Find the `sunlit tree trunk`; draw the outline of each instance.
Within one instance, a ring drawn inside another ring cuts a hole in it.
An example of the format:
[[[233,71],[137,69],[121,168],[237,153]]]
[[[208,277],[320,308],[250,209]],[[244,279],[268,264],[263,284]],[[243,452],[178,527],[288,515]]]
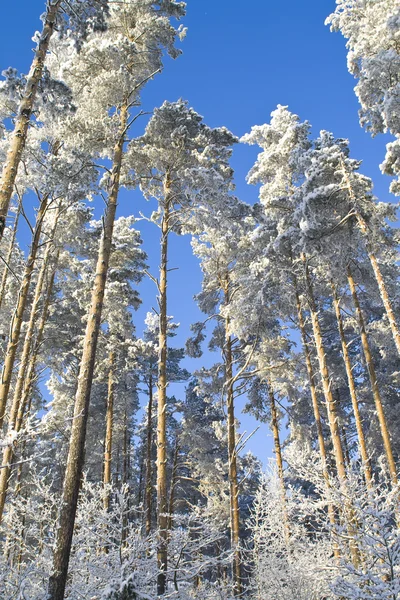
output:
[[[328,466],[328,461],[320,411],[315,382],[315,375],[312,363],[311,354],[311,349],[308,340],[298,287],[297,280],[294,279],[296,299],[296,306],[299,326],[306,363],[307,372],[308,376],[314,417],[317,429],[318,442],[323,474],[327,488],[331,487]],[[336,523],[335,511],[332,504],[328,504],[328,511],[329,521],[335,531]],[[333,542],[333,549],[335,558],[339,558],[339,549],[337,543]]]
[[[171,531],[173,526],[173,519],[175,499],[175,492],[178,480],[178,464],[179,450],[179,446],[178,435],[175,442],[173,462],[171,478],[169,499],[168,518],[168,530]]]
[[[365,476],[367,484],[370,485],[372,481],[372,475],[371,464],[367,449],[366,441],[363,429],[356,388],[348,347],[345,336],[343,321],[336,285],[332,281],[333,301],[341,343],[342,351],[346,372],[350,394],[357,433],[360,453],[364,469]]]
[[[59,209],[57,209],[54,222],[50,236],[36,284],[33,302],[31,308],[30,316],[22,350],[12,404],[10,411],[8,426],[8,433],[10,436],[15,432],[19,433],[21,424],[18,419],[18,415],[23,397],[23,389],[28,369],[39,305],[42,295],[46,275],[50,260],[53,244],[54,236],[56,231],[59,215]],[[2,465],[0,472],[0,522],[2,520],[9,478],[11,470],[11,465],[14,454],[14,444],[10,444],[4,448],[3,454]]]
[[[0,385],[0,429],[2,428],[6,409],[7,402],[16,355],[19,342],[24,313],[27,303],[30,285],[38,251],[41,235],[43,222],[49,203],[49,196],[44,196],[41,201],[37,216],[29,255],[28,257],[16,302],[16,305],[10,327],[10,335],[4,361]]]
[[[344,497],[348,498],[347,487],[347,477],[345,465],[345,461],[340,434],[339,423],[339,416],[336,403],[332,391],[330,378],[319,320],[317,307],[314,296],[312,283],[306,256],[302,252],[301,259],[304,265],[306,286],[314,337],[317,353],[327,412],[334,453],[336,468]],[[345,507],[348,514],[347,521],[347,526],[349,537],[349,544],[352,561],[354,566],[358,567],[360,563],[360,554],[355,539],[355,533],[354,510],[350,503],[346,503]]]
[[[103,232],[100,244],[94,285],[92,291],[91,305],[88,316],[75,400],[74,415],[71,430],[69,450],[64,481],[62,499],[55,539],[52,572],[49,580],[48,595],[47,600],[63,600],[66,583],[81,478],[82,474],[88,414],[96,354],[110,255],[119,188],[121,168],[122,163],[128,116],[128,106],[125,102],[120,109],[119,118],[119,133],[114,150],[112,170],[110,177],[109,192],[107,207],[103,224]]]
[[[51,0],[47,3],[47,7],[42,32],[35,53],[34,59],[31,66],[27,79],[26,86],[20,102],[18,114],[10,140],[9,148],[0,179],[0,239],[2,238],[6,224],[6,220],[21,158],[26,142],[28,130],[39,83],[41,79],[46,56],[54,29],[57,14],[61,4],[61,0]]]
[[[108,487],[111,483],[112,444],[113,434],[114,398],[114,380],[115,358],[115,352],[111,351],[109,357],[108,391],[107,397],[106,420],[106,428],[104,450],[104,458],[103,481],[104,486]],[[110,491],[108,488],[104,497],[104,509],[109,511],[110,503]]]
[[[231,542],[233,549],[233,592],[235,597],[239,597],[242,592],[241,567],[240,540],[240,522],[239,499],[239,491],[237,467],[236,432],[236,427],[234,397],[233,372],[233,359],[232,340],[229,328],[229,317],[225,321],[225,342],[223,351],[225,366],[225,381],[226,395],[227,417],[228,441],[228,458],[230,494],[231,536]],[[223,286],[223,290],[225,298],[225,303],[229,305],[230,299],[229,279],[227,276]]]
[[[167,473],[167,439],[166,435],[167,419],[167,330],[168,326],[167,311],[167,284],[168,262],[168,242],[170,227],[170,214],[171,202],[170,198],[171,182],[169,175],[167,175],[164,184],[164,211],[161,228],[161,251],[159,293],[159,357],[158,364],[157,427],[157,507],[158,529],[159,538],[157,552],[159,574],[157,584],[157,592],[160,597],[166,593],[167,578],[166,576],[167,570],[168,520]]]
[[[152,374],[150,372],[148,389],[149,393],[149,399],[147,411],[146,443],[146,464],[145,503],[145,527],[146,535],[150,535],[152,528],[152,454],[153,432],[152,430],[153,426],[152,418],[153,402],[153,387]]]
[[[355,307],[360,333],[363,350],[368,372],[377,415],[387,460],[392,481],[396,485],[398,480],[396,467],[393,454],[390,436],[384,411],[381,396],[372,356],[366,331],[365,323],[358,296],[353,276],[349,266],[347,272],[349,285]]]
[[[3,303],[9,275],[10,271],[9,266],[11,262],[14,249],[19,220],[21,209],[21,199],[20,201],[14,221],[12,235],[10,241],[6,258],[5,263],[4,269],[0,286],[0,309]]]
[[[318,360],[323,389],[326,405],[334,453],[337,472],[340,479],[346,480],[345,462],[340,435],[338,419],[338,413],[335,400],[332,392],[330,378],[319,320],[309,269],[306,257],[302,253],[302,260],[305,270],[305,276],[310,313]]]
[[[270,381],[267,382],[271,417],[271,429],[273,434],[274,444],[274,451],[277,463],[278,477],[280,482],[281,492],[282,508],[283,512],[284,526],[286,542],[289,543],[290,537],[290,533],[289,518],[287,510],[287,500],[285,483],[284,478],[282,451],[280,437],[278,413],[273,389]]]
[[[353,205],[352,207],[359,227],[366,240],[366,248],[378,286],[380,294],[388,319],[397,351],[400,356],[400,332],[389,295],[382,275],[378,261],[373,250],[372,245],[369,240],[368,226],[363,217],[357,209],[357,199],[351,183],[350,177],[343,160],[341,160],[343,171],[348,192]]]
[[[43,339],[44,331],[47,321],[50,304],[53,291],[54,283],[57,270],[60,250],[58,249],[55,254],[54,261],[43,304],[41,316],[37,328],[37,332],[35,341],[25,376],[21,399],[17,416],[16,427],[17,431],[20,431],[24,417],[29,413],[31,389],[35,378],[35,373],[38,356]]]

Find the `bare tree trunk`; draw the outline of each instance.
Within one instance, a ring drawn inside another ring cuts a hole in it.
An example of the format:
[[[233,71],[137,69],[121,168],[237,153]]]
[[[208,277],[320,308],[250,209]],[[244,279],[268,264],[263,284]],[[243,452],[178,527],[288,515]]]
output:
[[[129,445],[128,424],[127,406],[125,402],[124,416],[123,423],[123,462],[122,483],[124,487],[129,479],[129,466],[130,468],[129,459],[129,453],[130,449]]]
[[[41,201],[37,217],[30,250],[18,295],[15,309],[10,328],[10,335],[5,357],[1,378],[0,387],[0,429],[2,428],[4,419],[13,370],[22,327],[23,317],[27,302],[32,275],[36,260],[41,235],[43,220],[47,210],[49,201],[48,196],[44,196]]]
[[[59,521],[55,538],[52,573],[49,579],[48,594],[48,600],[63,600],[66,583],[81,478],[82,474],[88,414],[98,338],[100,328],[105,289],[107,277],[119,188],[120,176],[127,125],[128,113],[127,102],[120,108],[120,124],[118,137],[115,145],[107,208],[103,225],[103,233],[100,245],[96,270],[96,275],[92,292],[91,306],[88,316],[77,388],[67,464],[64,480],[62,500],[59,516]]]
[[[39,352],[43,339],[44,331],[47,321],[50,303],[53,290],[54,282],[57,270],[60,250],[58,249],[54,258],[54,262],[52,272],[47,287],[46,295],[44,300],[41,317],[37,329],[37,333],[35,343],[31,355],[26,373],[17,417],[16,426],[16,430],[19,431],[22,427],[22,422],[25,415],[25,410],[29,401],[31,389],[34,381],[36,365]]]
[[[301,257],[304,264],[308,299],[313,330],[322,382],[333,446],[336,466],[339,479],[346,480],[345,461],[340,436],[337,407],[332,392],[330,378],[319,320],[317,307],[315,302],[309,269],[306,257],[303,253]]]
[[[359,301],[353,276],[349,266],[347,271],[349,286],[353,297],[360,333],[363,350],[366,362],[372,391],[384,446],[390,473],[393,484],[397,484],[398,480],[396,467],[393,455],[390,436],[383,407],[378,383],[371,352],[366,331],[364,318]]]
[[[152,527],[152,448],[153,434],[152,429],[153,425],[152,421],[153,399],[153,387],[152,374],[150,373],[148,390],[149,388],[149,401],[147,410],[146,455],[146,480],[145,491],[146,495],[145,504],[145,526],[146,536],[150,535]]]
[[[274,440],[274,449],[277,463],[279,482],[280,480],[282,507],[283,511],[285,538],[287,543],[289,543],[290,537],[290,533],[289,518],[287,510],[287,500],[285,483],[284,478],[283,462],[280,438],[279,429],[279,421],[273,389],[270,381],[267,382],[271,416],[271,428]]]
[[[22,153],[26,143],[28,129],[39,83],[41,79],[46,56],[51,38],[54,31],[54,27],[58,11],[61,4],[61,0],[56,0],[47,2],[47,10],[41,35],[36,49],[35,54],[27,80],[25,89],[20,103],[18,115],[16,119],[13,132],[11,135],[9,148],[0,179],[0,239],[2,238],[6,224],[6,220]]]
[[[235,597],[240,597],[242,592],[241,569],[240,538],[239,484],[238,486],[237,462],[236,439],[236,426],[234,400],[233,373],[233,358],[232,341],[229,329],[229,317],[225,321],[225,342],[223,351],[225,366],[225,378],[227,413],[228,445],[228,457],[230,493],[231,535],[231,543],[234,551],[233,556],[233,564],[232,568],[233,576],[233,592]],[[225,299],[225,303],[229,305],[230,299],[229,280],[227,275],[223,288]]]
[[[304,265],[308,299],[316,347],[324,393],[334,453],[337,472],[344,497],[348,498],[347,487],[347,477],[345,465],[345,461],[339,427],[337,406],[332,392],[329,372],[318,315],[308,264],[306,256],[302,252],[301,259]],[[359,550],[355,541],[355,534],[354,511],[350,503],[346,503],[346,507],[348,515],[347,526],[350,540],[349,541],[350,552],[353,564],[358,567],[360,563],[360,557]]]
[[[14,223],[12,234],[9,245],[3,273],[0,288],[0,309],[3,303],[8,279],[9,271],[10,273],[9,266],[11,264],[18,227],[19,220],[21,209],[21,200],[20,200]]]
[[[167,284],[168,262],[168,245],[170,210],[170,197],[171,182],[168,174],[164,183],[164,212],[161,229],[161,251],[159,293],[159,349],[158,372],[158,386],[157,405],[158,409],[157,426],[157,510],[159,537],[157,552],[158,566],[157,594],[161,596],[165,594],[167,586],[167,565],[168,525],[167,470],[167,441],[166,437],[167,403],[166,393],[167,385],[167,330],[168,326],[167,313]]]
[[[178,469],[179,446],[178,435],[175,442],[172,472],[171,478],[169,499],[168,518],[168,530],[171,531],[173,526],[173,518],[175,498],[175,490],[177,483],[178,479],[177,475]]]
[[[123,450],[123,491],[126,504],[124,507],[124,511],[122,521],[122,530],[121,539],[122,545],[126,545],[128,529],[130,506],[130,492],[129,488],[130,468],[130,442],[128,425],[127,404],[125,401],[124,419]]]
[[[18,415],[23,397],[23,389],[29,364],[38,309],[42,294],[44,282],[50,259],[54,237],[56,231],[59,214],[59,209],[57,209],[54,222],[37,281],[27,329],[25,336],[13,398],[8,425],[8,432],[11,437],[14,431],[19,432],[21,423],[18,419]],[[2,520],[11,466],[14,454],[14,444],[10,444],[4,448],[3,455],[2,466],[0,470],[0,524]]]
[[[320,411],[315,382],[315,377],[311,357],[311,349],[307,339],[307,335],[298,288],[297,280],[295,280],[296,305],[299,325],[306,362],[306,366],[308,375],[314,416],[317,428],[317,434],[323,474],[327,488],[331,487],[326,449],[323,431]],[[334,507],[329,503],[328,510],[329,521],[334,531],[336,525],[336,520]],[[340,557],[339,549],[337,543],[333,541],[333,550],[336,560]]]
[[[103,483],[105,487],[109,486],[111,483],[111,472],[112,450],[113,428],[114,395],[114,380],[115,358],[115,352],[111,351],[109,357],[108,391],[107,399],[106,420],[106,429],[104,449],[104,458]],[[108,489],[104,497],[104,509],[108,511],[110,507],[110,492]]]
[[[366,248],[378,286],[380,294],[388,319],[397,351],[400,356],[400,333],[399,328],[381,271],[371,243],[369,242],[368,228],[367,224],[357,208],[357,199],[352,186],[351,181],[343,160],[341,160],[344,175],[345,175],[346,184],[350,198],[353,204],[353,209],[360,229],[366,240]]]
[[[346,342],[343,322],[336,285],[332,282],[331,284],[333,292],[333,302],[341,343],[342,351],[346,372],[350,394],[357,432],[360,452],[364,469],[365,477],[368,486],[370,486],[372,481],[372,476],[371,463],[368,454],[365,436],[363,431],[362,422],[357,395],[356,387],[347,343]]]

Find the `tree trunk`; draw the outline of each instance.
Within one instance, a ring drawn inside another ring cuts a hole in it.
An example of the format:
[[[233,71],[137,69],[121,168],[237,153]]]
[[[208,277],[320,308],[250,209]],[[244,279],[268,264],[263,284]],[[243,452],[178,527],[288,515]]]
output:
[[[127,404],[125,401],[124,419],[123,452],[123,491],[125,503],[122,521],[122,527],[121,542],[123,546],[125,546],[128,532],[129,517],[130,509],[130,492],[129,488],[130,470],[130,443],[128,423]]]
[[[338,413],[336,403],[333,397],[329,372],[318,315],[307,259],[303,252],[300,257],[304,265],[306,285],[311,318],[318,359],[320,371],[327,411],[329,424],[333,446],[336,466],[338,476],[343,492],[344,498],[348,498],[347,487],[347,478],[345,466],[345,461],[340,434],[338,419]],[[360,563],[360,557],[358,548],[354,539],[355,535],[354,515],[354,511],[350,503],[346,503],[346,507],[348,514],[348,532],[350,540],[349,544],[352,561],[355,567],[358,567]]]
[[[310,390],[314,416],[317,428],[317,434],[323,474],[328,490],[331,487],[326,449],[319,406],[315,382],[315,377],[311,357],[311,349],[307,339],[307,335],[298,288],[297,279],[294,280],[295,288],[297,315],[306,362],[306,366],[309,380]],[[336,520],[334,507],[329,503],[328,510],[329,521],[334,532],[336,526]],[[334,558],[338,559],[340,556],[338,545],[334,541],[333,546]]]
[[[8,433],[11,437],[14,431],[18,433],[20,430],[21,422],[18,418],[18,414],[20,410],[23,397],[23,390],[29,364],[38,309],[42,295],[45,278],[49,263],[59,216],[59,208],[56,213],[49,241],[44,255],[42,264],[37,281],[27,329],[25,336],[18,372],[8,424]],[[11,465],[14,455],[14,443],[4,447],[2,465],[0,472],[0,524],[2,520],[9,478],[11,470]]]
[[[353,208],[356,218],[359,227],[366,240],[366,248],[378,286],[380,294],[388,319],[394,341],[397,351],[400,356],[400,332],[393,309],[379,265],[371,244],[369,240],[367,223],[358,210],[357,205],[357,199],[352,187],[351,181],[343,160],[341,160],[343,171],[345,178],[349,196],[353,204]]]
[[[368,486],[370,487],[372,480],[372,476],[371,463],[368,454],[366,442],[363,430],[355,382],[347,343],[346,342],[343,322],[336,285],[332,282],[331,284],[333,292],[333,302],[341,343],[342,351],[346,372],[350,394],[357,432],[360,452],[364,469],[365,477]]]
[[[103,502],[104,509],[108,511],[110,507],[110,491],[108,487],[111,483],[111,472],[112,450],[113,426],[114,394],[114,380],[115,358],[115,352],[111,351],[109,357],[108,391],[107,399],[106,420],[106,428],[104,450],[104,458],[103,481],[104,487],[107,488],[104,498],[104,504]]]
[[[313,330],[324,394],[334,452],[336,467],[339,479],[346,480],[345,462],[340,435],[336,403],[333,397],[330,378],[318,315],[317,307],[314,297],[311,279],[307,259],[303,253],[301,257],[304,265],[308,299]]]
[[[171,478],[169,499],[168,518],[168,530],[171,531],[173,526],[173,518],[175,498],[175,489],[177,484],[178,476],[177,478],[178,464],[179,448],[178,435],[175,442],[172,472]]]
[[[66,583],[80,484],[82,474],[87,423],[97,344],[100,328],[105,289],[112,243],[112,239],[119,188],[120,176],[127,125],[128,113],[127,102],[120,108],[120,125],[118,137],[114,150],[112,172],[110,178],[110,189],[107,207],[103,225],[103,233],[100,245],[96,270],[96,275],[92,292],[91,306],[88,317],[79,374],[71,432],[69,450],[63,488],[63,492],[58,525],[55,538],[52,573],[49,579],[48,600],[63,600]]]
[[[34,268],[39,245],[44,217],[48,208],[49,198],[47,195],[42,198],[37,216],[30,251],[25,268],[24,274],[19,291],[17,299],[16,306],[10,327],[10,335],[5,357],[0,384],[0,429],[2,428],[4,419],[13,370],[20,336],[24,313],[26,307],[32,275]]]
[[[152,447],[153,435],[152,428],[153,426],[152,421],[153,399],[153,387],[152,374],[150,373],[148,390],[149,388],[149,400],[147,412],[146,459],[146,478],[145,491],[146,495],[145,502],[145,527],[146,535],[149,536],[152,528]]]
[[[286,489],[284,479],[283,462],[280,438],[279,429],[279,421],[273,389],[270,381],[267,382],[271,416],[271,429],[273,434],[276,460],[277,461],[278,475],[280,483],[283,514],[284,522],[284,529],[286,542],[288,545],[290,538],[290,533],[289,518],[287,510],[287,502]]]
[[[164,212],[161,229],[161,251],[159,293],[159,349],[158,372],[158,386],[157,404],[158,408],[157,427],[157,508],[159,539],[157,553],[159,571],[157,585],[157,593],[160,597],[166,593],[167,583],[167,565],[168,525],[167,470],[167,441],[166,436],[167,404],[166,394],[167,384],[167,330],[168,326],[167,313],[167,295],[168,249],[170,198],[171,181],[167,174],[164,186]]]
[[[17,232],[18,228],[18,224],[21,210],[21,201],[20,201],[14,223],[13,230],[11,238],[9,245],[6,259],[3,273],[0,288],[0,309],[3,303],[8,279],[8,277],[10,271],[8,267],[11,263],[15,242]]]
[[[378,383],[371,352],[366,331],[364,318],[359,301],[354,280],[349,266],[347,271],[349,286],[353,297],[360,333],[363,350],[369,376],[372,391],[384,446],[390,473],[393,484],[398,484],[397,472],[392,450],[391,442],[383,407]]]
[[[240,540],[240,526],[239,493],[237,466],[236,437],[236,426],[234,400],[233,373],[233,360],[232,341],[229,329],[229,317],[225,321],[225,342],[224,349],[226,397],[227,409],[228,449],[228,459],[230,494],[231,532],[231,543],[234,551],[232,568],[233,576],[233,592],[235,597],[240,597],[242,592],[241,569]],[[229,280],[227,275],[224,287],[225,304],[229,304],[230,300]]]
[[[54,262],[52,272],[47,286],[47,290],[43,305],[41,317],[37,329],[37,333],[35,343],[31,355],[26,373],[16,422],[16,430],[20,431],[25,414],[25,410],[28,405],[31,390],[35,376],[35,372],[37,360],[41,344],[42,344],[45,326],[47,321],[50,303],[53,290],[54,282],[57,270],[60,250],[58,249],[54,258]]]
[[[56,19],[59,8],[61,4],[61,0],[52,1],[47,2],[47,9],[44,23],[41,35],[36,49],[35,54],[27,80],[23,96],[20,103],[18,115],[15,122],[14,129],[11,135],[9,148],[0,179],[0,239],[2,238],[6,224],[6,220],[22,153],[25,147],[29,125],[39,83],[41,79],[46,56],[54,29]]]

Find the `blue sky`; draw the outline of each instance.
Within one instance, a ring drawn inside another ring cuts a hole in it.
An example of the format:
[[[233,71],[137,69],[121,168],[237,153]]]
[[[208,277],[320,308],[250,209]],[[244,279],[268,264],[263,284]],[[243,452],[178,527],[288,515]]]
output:
[[[350,138],[352,155],[363,160],[362,171],[374,179],[376,195],[383,200],[393,200],[388,191],[390,179],[381,175],[378,165],[384,160],[386,138],[382,136],[372,139],[358,124],[358,103],[353,91],[355,80],[347,73],[345,42],[341,35],[331,33],[323,22],[335,5],[334,0],[319,0],[275,2],[256,0],[243,4],[237,0],[187,0],[187,16],[183,22],[188,28],[188,36],[182,45],[183,55],[175,61],[167,60],[164,72],[148,85],[143,94],[143,109],[150,110],[164,101],[185,98],[205,119],[209,126],[226,126],[239,136],[249,131],[252,125],[266,122],[277,104],[289,105],[289,109],[311,122],[315,136],[322,129],[331,130],[336,136]],[[45,0],[21,0],[12,2],[4,2],[0,9],[0,71],[11,65],[26,73],[32,59],[33,33],[41,27],[39,17],[45,6]],[[176,345],[183,344],[188,335],[190,323],[202,319],[192,299],[200,289],[201,275],[196,259],[191,256],[190,241],[186,238],[174,238],[171,244],[170,267],[180,267],[170,274],[169,312],[181,325],[179,336],[175,340]],[[235,170],[236,192],[244,201],[256,202],[258,190],[246,184],[245,177],[257,154],[257,148],[237,144],[232,161]],[[267,425],[262,425],[247,445],[264,463],[272,454],[272,441]],[[140,223],[141,229],[152,272],[157,272],[159,246],[157,229],[146,223]],[[138,332],[142,331],[144,315],[155,303],[154,284],[147,280],[141,287],[143,307],[136,315]],[[123,215],[151,209],[135,194],[124,191],[120,199],[119,214]],[[244,431],[250,432],[258,425],[249,416],[238,414]],[[186,361],[188,369],[199,368],[201,361]],[[204,357],[208,365],[218,358],[215,354]],[[144,121],[133,134],[141,134]]]

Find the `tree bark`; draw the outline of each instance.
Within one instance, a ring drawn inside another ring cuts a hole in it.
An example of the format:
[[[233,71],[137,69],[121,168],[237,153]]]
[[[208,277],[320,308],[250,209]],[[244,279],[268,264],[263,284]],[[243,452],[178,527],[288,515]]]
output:
[[[146,493],[145,502],[145,527],[146,535],[149,536],[152,528],[152,448],[153,434],[152,429],[153,425],[152,421],[153,399],[153,387],[152,374],[150,373],[148,389],[149,391],[149,401],[147,411],[146,452],[146,476],[145,495]]]
[[[233,373],[233,358],[232,341],[229,329],[229,317],[225,321],[225,342],[224,347],[225,377],[227,415],[228,443],[228,473],[229,477],[230,493],[231,533],[231,542],[233,550],[233,563],[232,567],[233,581],[233,593],[235,597],[241,596],[242,592],[241,567],[240,542],[240,522],[239,499],[239,490],[237,468],[236,435],[236,426],[234,400]],[[230,300],[229,280],[227,275],[224,285],[223,290],[225,298],[225,304],[229,304]]]
[[[349,196],[353,204],[354,213],[359,227],[366,240],[366,248],[368,255],[378,286],[382,302],[386,312],[394,341],[397,351],[400,356],[400,332],[389,295],[382,275],[378,261],[373,250],[373,247],[369,240],[367,223],[357,208],[357,199],[352,186],[349,174],[346,169],[343,159],[341,161]]]
[[[342,350],[352,405],[355,421],[358,438],[360,453],[364,469],[366,484],[370,487],[372,480],[372,475],[371,464],[367,449],[366,441],[363,429],[356,388],[348,347],[346,341],[343,322],[336,285],[332,282],[331,285],[333,293],[333,303],[335,311]]]
[[[304,351],[309,382],[314,416],[317,428],[318,445],[321,458],[322,470],[326,485],[328,489],[331,487],[326,449],[323,431],[320,411],[315,382],[315,376],[311,358],[311,349],[307,339],[307,335],[298,288],[296,277],[294,280],[295,288],[297,313],[300,332]],[[334,532],[336,526],[336,520],[334,507],[330,503],[328,506],[328,513],[329,521]],[[336,559],[340,558],[340,553],[337,543],[333,541],[333,551]]]
[[[24,274],[19,291],[17,299],[16,306],[10,327],[10,336],[7,348],[1,377],[0,388],[0,429],[2,428],[5,414],[7,401],[10,388],[12,375],[20,336],[24,313],[26,307],[32,275],[34,268],[38,251],[44,217],[48,208],[49,198],[47,195],[42,198],[38,212],[29,255],[26,264]]]
[[[39,83],[42,77],[44,64],[50,41],[54,31],[57,14],[61,4],[61,0],[56,0],[53,2],[49,1],[47,4],[47,9],[44,23],[41,35],[35,52],[35,56],[31,66],[23,96],[20,103],[18,115],[15,122],[14,129],[11,135],[9,148],[0,179],[0,239],[2,238],[6,224],[6,220],[17,174],[20,161],[26,142],[28,130]]]
[[[175,445],[172,470],[170,488],[169,500],[168,517],[168,530],[171,531],[173,526],[173,518],[175,498],[175,490],[177,483],[178,479],[177,475],[178,469],[178,464],[179,448],[178,435],[175,442]]]
[[[21,420],[17,420],[23,398],[23,390],[29,364],[38,309],[42,295],[45,278],[49,263],[55,234],[60,212],[58,207],[55,217],[50,236],[36,284],[34,297],[32,305],[27,330],[25,336],[18,372],[8,424],[8,434],[12,435],[14,431],[19,433],[21,425]],[[12,461],[14,456],[14,443],[4,447],[2,465],[0,472],[0,524],[2,520]]]
[[[384,411],[377,378],[370,348],[363,315],[358,297],[354,280],[350,267],[348,267],[347,272],[348,280],[354,303],[360,332],[361,340],[369,377],[379,423],[390,474],[393,484],[397,484],[398,480],[397,475],[397,471],[392,450],[390,436]]]
[[[276,406],[275,398],[271,383],[270,381],[267,382],[271,417],[271,428],[274,440],[274,449],[277,463],[279,482],[280,480],[282,506],[284,523],[284,529],[286,542],[288,545],[290,538],[290,533],[289,518],[287,510],[287,502],[286,489],[284,479],[283,462],[280,438],[278,414]]]
[[[323,341],[318,315],[318,311],[314,297],[313,289],[307,259],[303,253],[301,257],[304,266],[308,300],[309,306],[320,371],[327,411],[334,452],[336,468],[340,480],[346,480],[345,461],[340,435],[338,420],[338,414],[336,404],[332,392],[330,378]]]
[[[335,400],[333,397],[329,372],[318,315],[307,259],[303,252],[300,257],[304,265],[306,286],[309,306],[320,371],[326,405],[331,436],[334,452],[336,468],[341,487],[343,491],[344,498],[348,498],[347,487],[347,477],[345,465],[345,459],[343,451],[338,420],[339,417]],[[350,503],[346,501],[346,507],[348,514],[348,518],[347,527],[350,540],[349,544],[352,561],[355,567],[358,567],[360,563],[360,554],[355,539],[354,510]]]
[[[11,239],[9,245],[5,264],[0,287],[0,309],[3,303],[9,274],[10,271],[8,265],[11,265],[12,258],[18,226],[21,209],[21,201],[20,201],[14,223]]]
[[[51,298],[57,269],[60,250],[58,249],[54,258],[54,262],[52,272],[47,287],[46,295],[43,304],[41,317],[37,329],[37,333],[35,343],[31,355],[24,380],[24,384],[22,392],[21,399],[17,416],[16,426],[17,432],[21,429],[26,407],[29,406],[30,396],[31,389],[34,381],[36,365],[39,352],[43,339],[44,331],[47,321]]]
[[[161,251],[159,293],[159,344],[157,409],[158,407],[157,424],[157,510],[159,537],[157,552],[158,566],[157,595],[161,596],[166,593],[167,579],[168,514],[167,481],[167,441],[166,436],[167,404],[166,392],[167,388],[167,330],[168,326],[167,311],[167,289],[169,224],[171,179],[167,173],[164,184],[164,211],[161,228]]]
[[[114,380],[115,358],[115,352],[111,351],[109,357],[108,391],[107,398],[106,421],[106,428],[104,450],[104,458],[103,483],[105,487],[109,486],[111,483],[111,472],[112,450],[113,428],[114,395]],[[104,504],[103,502],[104,509],[108,511],[110,507],[110,491],[108,488],[104,497]]]
[[[120,108],[120,123],[118,137],[114,148],[113,163],[110,179],[110,189],[103,227],[103,234],[100,244],[96,273],[92,294],[91,305],[87,322],[75,401],[74,416],[72,424],[69,450],[63,488],[63,492],[58,525],[55,538],[52,573],[49,579],[48,594],[48,600],[63,600],[65,590],[80,484],[82,474],[87,423],[96,352],[103,305],[117,204],[121,169],[127,125],[128,113],[127,102]]]

